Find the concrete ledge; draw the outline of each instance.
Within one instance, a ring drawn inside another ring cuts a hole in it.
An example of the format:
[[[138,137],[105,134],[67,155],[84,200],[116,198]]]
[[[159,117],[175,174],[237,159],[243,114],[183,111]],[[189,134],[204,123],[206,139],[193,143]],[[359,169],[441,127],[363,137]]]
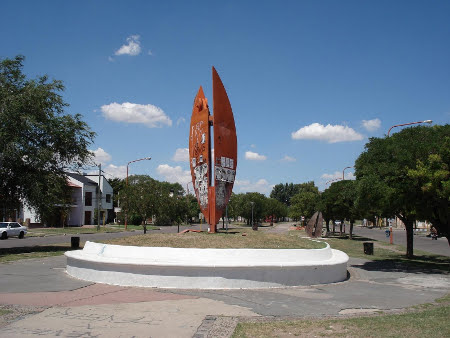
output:
[[[65,252],[67,263],[67,273],[73,277],[89,281],[116,285],[129,286],[170,288],[211,289],[262,288],[319,284],[343,281],[347,278],[347,266],[348,256],[343,252],[329,248],[328,243],[324,249],[211,249],[123,246],[102,244],[87,241],[83,250]]]

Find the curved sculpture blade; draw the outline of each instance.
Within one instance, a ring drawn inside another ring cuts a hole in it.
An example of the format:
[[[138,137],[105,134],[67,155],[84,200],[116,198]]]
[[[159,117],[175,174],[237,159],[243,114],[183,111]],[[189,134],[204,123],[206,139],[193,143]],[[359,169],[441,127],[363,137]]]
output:
[[[212,68],[213,78],[213,113],[214,147],[214,173],[215,179],[214,183],[215,189],[215,213],[214,218],[215,224],[217,224],[231,196],[232,190],[234,183],[236,173],[237,159],[237,140],[235,122],[230,102],[227,93],[221,80],[215,68]]]
[[[205,95],[201,86],[194,100],[194,102],[190,125],[189,146],[189,151],[191,175],[195,193],[201,210],[207,221],[209,218],[209,200],[208,196],[211,183],[210,152],[209,108]]]

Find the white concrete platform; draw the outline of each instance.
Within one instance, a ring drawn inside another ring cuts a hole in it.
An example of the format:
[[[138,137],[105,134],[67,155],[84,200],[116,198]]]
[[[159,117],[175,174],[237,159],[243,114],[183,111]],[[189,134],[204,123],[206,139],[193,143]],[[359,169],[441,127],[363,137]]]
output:
[[[308,285],[338,282],[347,279],[347,268],[348,256],[342,251],[331,249],[328,243],[324,249],[208,249],[186,248],[122,246],[97,243],[87,241],[83,250],[69,251],[65,253],[67,260],[67,273],[76,278],[89,281],[116,285],[165,288],[202,289],[220,289],[263,288]]]

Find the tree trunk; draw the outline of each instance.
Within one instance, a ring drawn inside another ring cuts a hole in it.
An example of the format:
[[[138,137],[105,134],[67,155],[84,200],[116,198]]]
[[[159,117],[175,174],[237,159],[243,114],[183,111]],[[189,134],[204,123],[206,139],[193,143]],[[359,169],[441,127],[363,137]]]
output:
[[[351,240],[353,239],[352,235],[354,222],[353,220],[350,220],[349,236],[350,241]]]
[[[326,221],[326,230],[328,234],[330,232],[329,223],[330,220],[328,218]]]
[[[335,234],[335,222],[336,221],[332,220],[332,231],[333,237]]]
[[[402,217],[404,218],[399,217],[403,222],[405,224],[407,239],[407,245],[406,254],[407,258],[413,258],[413,243],[414,237],[413,221],[408,219],[409,218]]]
[[[342,232],[343,224],[342,226],[343,222],[340,223],[339,236],[342,237]]]

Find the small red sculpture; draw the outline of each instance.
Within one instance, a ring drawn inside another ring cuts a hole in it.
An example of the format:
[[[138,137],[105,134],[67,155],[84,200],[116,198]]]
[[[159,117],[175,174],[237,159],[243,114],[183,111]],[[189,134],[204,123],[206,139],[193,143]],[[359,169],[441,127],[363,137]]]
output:
[[[210,233],[215,233],[217,224],[230,198],[236,174],[237,158],[237,141],[235,124],[230,102],[222,82],[217,72],[213,66],[213,115],[210,115],[208,103],[201,86],[195,98],[190,126],[189,143],[190,167],[194,189],[200,208],[208,223]],[[212,147],[210,129],[211,125],[213,127],[214,139],[213,138],[214,147]],[[212,157],[212,149],[214,149],[214,154]]]

